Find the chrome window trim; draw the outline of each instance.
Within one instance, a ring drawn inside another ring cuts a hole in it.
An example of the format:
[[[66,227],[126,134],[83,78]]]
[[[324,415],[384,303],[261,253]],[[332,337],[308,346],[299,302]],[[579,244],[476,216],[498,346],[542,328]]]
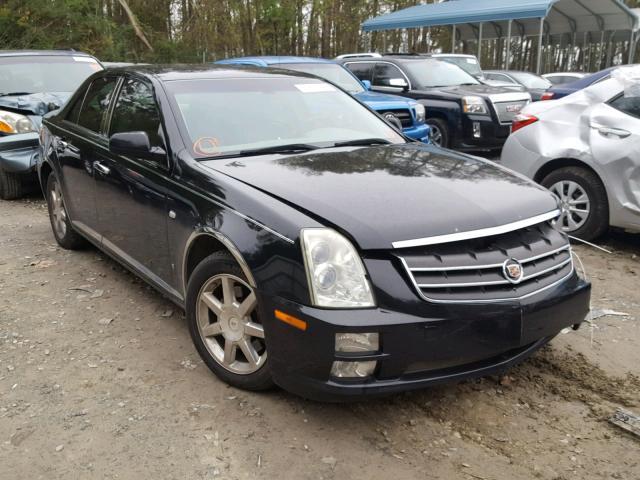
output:
[[[393,249],[400,249],[448,243],[502,234],[528,227],[557,218],[560,214],[560,210],[558,209],[537,216],[503,225],[470,231],[447,234],[416,239],[392,242]]]
[[[362,63],[373,64],[372,77],[371,83],[373,87],[382,88],[400,88],[398,87],[387,87],[379,85],[376,85],[372,82],[375,78],[375,64],[384,64],[391,65],[398,69],[407,82],[408,90],[413,90],[412,84],[410,80],[403,70],[396,64],[392,62],[381,60],[376,59],[378,58],[370,58],[370,59],[359,61],[354,61],[344,62],[345,67],[350,64]]]

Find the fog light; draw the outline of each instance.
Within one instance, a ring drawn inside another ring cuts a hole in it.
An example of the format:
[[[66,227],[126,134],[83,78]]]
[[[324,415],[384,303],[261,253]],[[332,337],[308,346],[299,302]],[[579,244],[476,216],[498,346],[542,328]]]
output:
[[[377,361],[352,362],[346,361],[335,361],[332,366],[331,373],[332,376],[338,378],[362,378],[371,376],[374,372],[376,367]]]
[[[375,352],[379,350],[379,333],[337,333],[335,337],[335,352]]]
[[[481,126],[479,122],[473,122],[473,134],[474,138],[481,138]]]

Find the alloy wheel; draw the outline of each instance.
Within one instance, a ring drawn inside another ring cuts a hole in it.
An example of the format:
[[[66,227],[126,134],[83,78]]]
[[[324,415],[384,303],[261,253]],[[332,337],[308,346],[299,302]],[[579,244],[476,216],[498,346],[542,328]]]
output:
[[[442,133],[440,129],[435,125],[431,124],[429,125],[430,129],[430,139],[431,143],[437,146],[442,146]]]
[[[59,183],[55,181],[51,190],[50,195],[51,203],[52,221],[55,231],[59,238],[64,238],[67,231],[67,217],[62,194]]]
[[[266,345],[264,339],[264,327],[259,321],[257,309],[257,300],[254,290],[242,279],[230,274],[220,274],[209,279],[200,290],[197,302],[197,322],[200,335],[208,351],[218,364],[232,373],[245,375],[253,373],[260,369],[266,361],[267,357]]]
[[[587,193],[583,187],[576,182],[569,180],[564,180],[551,185],[550,190],[560,199],[561,214],[555,224],[559,224],[562,230],[568,232],[572,232],[577,230],[585,224],[589,216],[591,209],[591,203]]]

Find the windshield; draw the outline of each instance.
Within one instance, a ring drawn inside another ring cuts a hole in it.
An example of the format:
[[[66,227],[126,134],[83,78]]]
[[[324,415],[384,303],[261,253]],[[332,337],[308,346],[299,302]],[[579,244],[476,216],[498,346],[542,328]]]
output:
[[[408,61],[404,63],[405,68],[411,73],[418,85],[418,88],[426,88],[455,86],[467,84],[479,84],[480,82],[472,76],[460,68],[448,62],[434,59],[426,59],[417,61]]]
[[[29,93],[54,92],[73,92],[88,76],[103,69],[96,60],[90,57],[58,55],[60,56],[53,56],[0,57],[0,95],[14,92]]]
[[[277,67],[292,70],[312,74],[330,81],[352,94],[362,93],[364,89],[358,80],[340,65],[336,64],[314,63],[302,63],[300,64],[279,64]]]
[[[283,77],[211,79],[166,82],[173,108],[179,113],[193,154],[199,158],[236,154],[242,151],[294,144],[300,144],[327,147],[339,142],[375,138],[387,140],[391,143],[404,143],[404,139],[381,119],[349,95],[322,81],[314,79]]]
[[[475,57],[440,56],[436,58],[438,58],[445,61],[453,64],[461,68],[466,72],[475,77],[482,77],[483,73],[478,61]]]
[[[524,86],[529,89],[547,89],[551,87],[552,83],[546,79],[530,73],[524,72],[510,72],[511,76]]]

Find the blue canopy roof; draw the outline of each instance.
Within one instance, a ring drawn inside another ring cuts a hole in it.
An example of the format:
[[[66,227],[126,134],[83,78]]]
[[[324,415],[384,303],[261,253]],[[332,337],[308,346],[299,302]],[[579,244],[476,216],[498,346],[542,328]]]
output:
[[[450,0],[445,2],[419,5],[369,19],[362,24],[363,31],[370,31],[450,25],[467,25],[487,22],[486,38],[501,36],[505,22],[511,20],[518,22],[519,32],[513,34],[539,34],[539,18],[545,18],[545,33],[556,34],[571,32],[584,32],[629,30],[638,28],[638,16],[619,0]],[[473,31],[465,27],[469,37],[474,38]]]

